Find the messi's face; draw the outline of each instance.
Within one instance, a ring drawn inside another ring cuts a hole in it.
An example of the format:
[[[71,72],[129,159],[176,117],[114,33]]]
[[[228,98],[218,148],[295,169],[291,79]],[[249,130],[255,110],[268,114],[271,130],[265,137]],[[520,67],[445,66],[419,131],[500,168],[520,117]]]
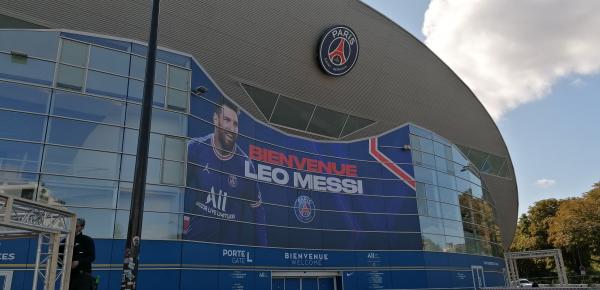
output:
[[[215,112],[213,116],[213,120],[215,125],[215,138],[217,138],[220,144],[224,148],[220,148],[232,152],[233,151],[237,137],[238,129],[238,115],[236,111],[231,108],[227,106],[223,106],[220,112]]]

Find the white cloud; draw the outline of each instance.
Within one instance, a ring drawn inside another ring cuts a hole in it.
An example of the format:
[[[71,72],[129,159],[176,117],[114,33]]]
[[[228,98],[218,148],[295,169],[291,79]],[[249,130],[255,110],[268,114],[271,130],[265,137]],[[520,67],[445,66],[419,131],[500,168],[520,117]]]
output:
[[[550,92],[553,84],[563,77],[570,75],[587,75],[600,71],[600,1],[592,0],[536,0],[518,1],[496,0],[432,0],[426,12],[422,31],[426,37],[425,43],[460,76],[473,91],[496,120],[508,111],[526,103],[542,98]]]
[[[535,186],[542,188],[548,188],[552,186],[556,183],[556,181],[551,179],[541,178],[543,179],[539,179],[534,182]]]

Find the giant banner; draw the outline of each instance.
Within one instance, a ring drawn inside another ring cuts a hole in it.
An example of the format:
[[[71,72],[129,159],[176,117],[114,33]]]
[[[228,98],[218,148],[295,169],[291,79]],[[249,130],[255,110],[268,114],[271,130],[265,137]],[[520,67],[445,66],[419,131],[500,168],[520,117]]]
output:
[[[421,244],[415,198],[415,186],[410,151],[402,149],[409,141],[408,126],[402,127],[382,135],[353,142],[322,142],[289,135],[257,121],[226,98],[218,95],[193,98],[188,126],[190,139],[188,146],[187,186],[184,204],[183,238],[188,240],[243,245],[317,249],[419,249]]]

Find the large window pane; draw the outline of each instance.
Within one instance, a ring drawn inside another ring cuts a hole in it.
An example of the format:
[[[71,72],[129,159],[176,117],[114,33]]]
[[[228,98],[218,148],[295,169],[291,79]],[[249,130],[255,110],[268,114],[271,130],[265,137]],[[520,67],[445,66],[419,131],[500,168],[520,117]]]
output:
[[[456,191],[444,188],[439,188],[440,195],[440,199],[442,202],[457,205],[459,205],[459,201],[458,194]]]
[[[435,155],[445,158],[450,158],[447,156],[450,149],[450,147],[441,143],[435,142],[434,143],[434,151]]]
[[[441,204],[437,202],[429,201],[427,201],[427,211],[429,216],[433,217],[437,217],[441,218],[442,216]]]
[[[175,88],[186,91],[190,89],[189,80],[190,72],[187,70],[181,69],[173,66],[169,66],[169,81],[168,86],[174,88]]]
[[[437,201],[441,200],[440,199],[439,194],[439,189],[437,186],[429,184],[425,184],[426,191],[426,195],[428,200]]]
[[[463,227],[461,222],[457,221],[445,220],[443,221],[445,233],[447,235],[460,237],[464,237]]]
[[[152,158],[148,158],[148,163],[146,179],[147,183],[160,184],[161,178],[161,160]],[[135,156],[123,155],[122,159],[121,168],[121,172],[120,179],[124,181],[133,181],[134,170],[135,166]]]
[[[120,151],[121,147],[122,129],[118,127],[86,122],[77,121],[58,118],[51,118],[49,122],[48,135],[47,139],[49,143],[68,145],[72,146],[111,151]]]
[[[410,132],[413,134],[431,139],[433,139],[433,134],[430,132],[417,126],[411,125],[408,127],[410,128]]]
[[[89,51],[89,45],[82,43],[69,40],[63,39],[60,57],[60,62],[83,67],[87,66],[87,62]]]
[[[114,153],[110,153],[79,149],[68,148],[53,146],[46,146],[45,151],[43,165],[43,171],[49,173],[88,177],[115,179],[118,177],[119,161],[119,155]]]
[[[85,70],[77,67],[60,64],[58,69],[58,73],[56,85],[58,87],[67,89],[71,90],[80,91],[82,90],[85,76]]]
[[[448,219],[460,221],[461,219],[461,214],[460,209],[458,206],[442,203],[442,214],[443,218]]]
[[[124,140],[123,152],[129,154],[133,154],[133,155],[137,154],[138,130],[126,129]],[[163,152],[163,136],[155,133],[151,133],[150,136],[149,153],[149,157],[162,158]]]
[[[146,59],[141,57],[136,56],[132,56],[131,63],[130,76],[134,78],[142,80],[145,79],[145,75]],[[166,75],[167,65],[161,62],[156,62],[155,73],[155,83],[166,85]]]
[[[0,140],[0,169],[5,170],[37,172],[39,170],[41,149],[42,145],[38,144],[21,142],[8,141]]]
[[[304,131],[306,129],[307,125],[315,107],[314,105],[304,102],[292,99],[282,96],[280,96],[271,118],[271,122],[277,124],[296,129]]]
[[[86,86],[86,92],[95,94],[104,95],[121,99],[125,99],[127,92],[127,78],[117,76],[109,74],[93,71],[89,71]]]
[[[435,164],[435,159],[434,155],[427,153],[423,152],[419,152],[421,155],[421,161],[423,165],[423,166],[434,169],[436,167]]]
[[[138,129],[140,124],[141,106],[136,104],[128,103],[127,102],[126,116],[126,120],[125,124],[127,128],[128,127]],[[154,116],[151,117],[154,118]]]
[[[451,252],[464,253],[466,252],[465,238],[459,237],[446,236],[446,249]]]
[[[440,235],[427,234],[423,234],[422,236],[423,242],[423,250],[428,251],[443,251],[443,250],[445,246],[445,241],[444,236]]]
[[[146,186],[144,206],[146,211],[171,212],[173,213],[182,212],[184,188],[166,186],[152,185],[150,184]],[[130,209],[132,185],[131,183],[121,183],[119,191],[118,204],[118,209]]]
[[[322,135],[336,138],[339,136],[348,116],[345,114],[317,106],[309,124],[308,131]]]
[[[164,159],[184,161],[185,159],[186,142],[185,139],[165,136]]]
[[[51,113],[56,115],[81,119],[112,124],[121,125],[123,124],[124,111],[125,107],[123,102],[104,99],[59,91],[55,91],[52,103]]]
[[[181,215],[164,213],[144,212],[144,216],[142,228],[142,239],[171,240],[179,239],[181,232]],[[115,228],[114,238],[121,239],[126,238],[128,223],[129,211],[124,211],[118,210]]]
[[[437,218],[419,216],[421,230],[423,233],[440,234],[444,234],[444,230],[442,222],[443,221]]]
[[[167,108],[184,112],[186,112],[188,107],[188,97],[190,95],[186,92],[170,88],[168,91],[169,92],[167,98]]]
[[[146,59],[141,57],[135,56],[131,56],[131,60],[130,71],[129,75],[134,78],[135,78],[143,80],[144,78],[146,62]]]
[[[27,199],[32,200],[36,189],[38,184],[38,174],[18,172],[0,171],[0,191],[4,194]]]
[[[6,82],[0,81],[0,107],[18,110],[41,113],[47,113],[49,104],[50,90],[43,88]]]
[[[184,175],[184,163],[166,160],[163,160],[163,163],[161,183],[166,184],[179,185],[183,185]]]
[[[423,199],[417,199],[418,214],[424,216],[428,215],[427,210],[427,201]]]
[[[143,95],[143,88],[144,82],[132,79],[129,79],[128,92],[128,100],[142,103]],[[165,102],[166,88],[162,86],[158,85],[154,85],[153,98],[153,105],[156,106],[164,107]]]
[[[343,133],[342,131],[342,136],[346,136],[353,133],[374,123],[374,121],[350,115],[344,126]]]
[[[275,106],[279,94],[274,93],[254,87],[246,84],[242,84],[243,87],[259,109],[263,114],[267,120],[269,119]]]
[[[418,182],[416,184],[416,197],[418,198],[425,199],[426,197],[426,189],[425,184]]]
[[[16,30],[6,30],[4,31],[0,31],[0,51],[10,52],[11,51],[16,51],[25,53],[29,56],[52,60],[56,58],[58,47],[58,32],[52,31],[38,31]]]
[[[40,142],[43,140],[44,128],[46,117],[42,116],[23,113],[12,112],[0,110],[0,123],[5,125],[0,131],[0,138],[15,139]],[[10,123],[10,126],[6,125]]]
[[[447,172],[448,170],[448,164],[446,159],[438,156],[435,156],[435,168],[440,171]],[[436,144],[438,144],[437,142]]]
[[[437,171],[437,180],[438,184],[440,187],[444,187],[452,189],[456,189],[456,184],[455,177],[451,175]]]
[[[415,180],[423,182],[429,184],[437,184],[436,177],[436,172],[433,170],[424,168],[422,167],[416,166],[414,167],[415,175]]]
[[[105,48],[94,46],[92,45],[90,55],[90,62],[89,66],[90,68],[127,76],[129,72],[129,54]]]
[[[113,233],[115,217],[115,210],[70,207],[68,209],[76,214],[78,218],[84,218],[86,221],[86,225],[83,233],[97,239],[100,238],[107,239],[113,237]]]
[[[157,109],[153,109],[151,125],[152,132],[156,132],[170,135],[185,136],[187,132],[187,117],[184,115],[172,112]]]
[[[51,86],[54,74],[54,63],[52,62],[17,56],[13,56],[4,53],[0,53],[0,78],[10,79],[46,85]]]
[[[434,153],[433,142],[432,140],[421,137],[420,138],[420,147],[422,151],[433,154]]]
[[[67,177],[47,175],[43,175],[40,179],[40,187],[37,195],[39,201],[52,203],[65,204],[71,206],[85,206],[101,208],[114,208],[116,203],[117,181],[112,181]]]

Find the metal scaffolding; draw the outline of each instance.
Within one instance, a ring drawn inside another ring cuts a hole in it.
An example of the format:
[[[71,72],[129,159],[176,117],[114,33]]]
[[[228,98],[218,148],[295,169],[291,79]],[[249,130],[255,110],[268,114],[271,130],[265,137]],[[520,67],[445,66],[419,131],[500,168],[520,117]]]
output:
[[[525,251],[521,252],[505,252],[504,256],[508,274],[508,279],[511,285],[509,286],[518,286],[515,284],[519,279],[518,269],[517,264],[517,259],[527,259],[547,257],[553,257],[555,261],[556,268],[560,285],[564,285],[568,284],[565,268],[562,255],[560,249],[552,249],[548,250]]]
[[[0,239],[38,238],[33,276],[32,290],[42,289],[47,290],[54,290],[57,285],[61,289],[68,289],[69,285],[72,252],[75,233],[76,215],[68,211],[28,200],[0,194]]]

